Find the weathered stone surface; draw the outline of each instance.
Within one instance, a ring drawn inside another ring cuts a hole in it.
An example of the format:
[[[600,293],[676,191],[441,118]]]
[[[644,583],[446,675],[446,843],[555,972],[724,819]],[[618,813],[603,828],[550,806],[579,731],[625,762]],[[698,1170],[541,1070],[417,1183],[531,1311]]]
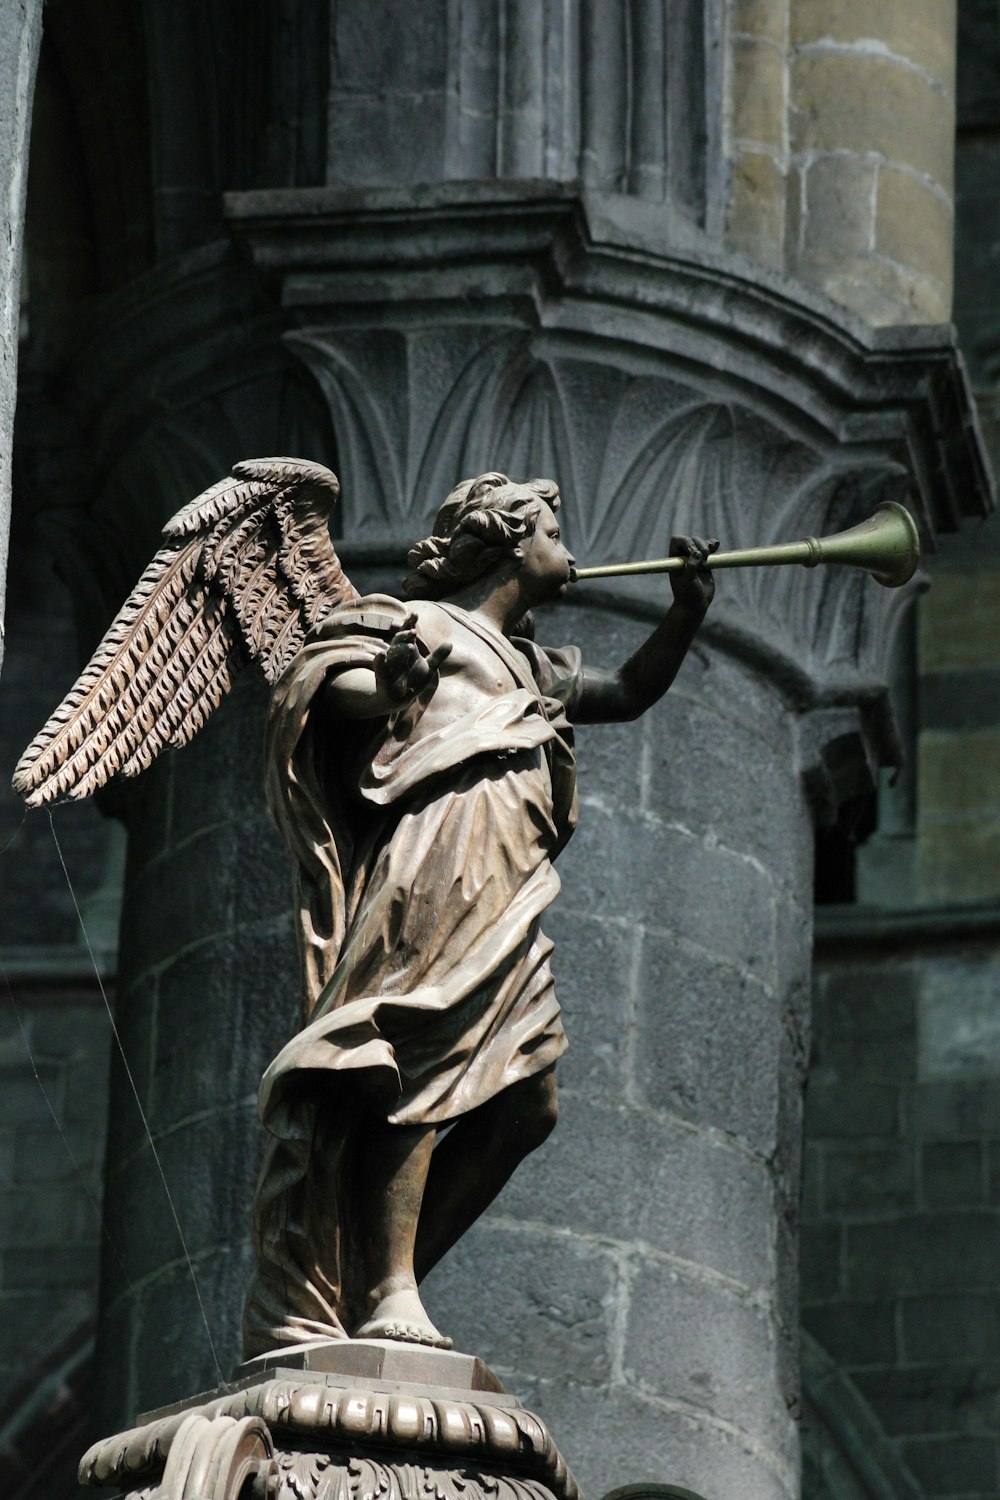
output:
[[[765,1285],[773,1267],[774,1246],[760,1215],[771,1191],[767,1164],[715,1134],[695,1129],[672,1117],[623,1107],[612,1109],[564,1091],[560,1131],[515,1174],[497,1207],[503,1215],[627,1243],[635,1241],[669,1249],[670,1254],[713,1270],[754,1291]]]
[[[993,1356],[1000,1333],[1000,1303],[994,1294],[959,1293],[949,1295],[932,1295],[906,1298],[901,1304],[903,1345],[906,1358],[911,1362],[934,1365],[952,1360],[956,1348],[961,1348],[968,1360],[980,1362]],[[892,1363],[887,1359],[877,1363]]]
[[[797,0],[791,11],[790,32],[792,43],[798,47],[834,43],[869,50],[873,55],[884,49],[926,70],[943,88],[952,89],[955,69],[955,0],[887,0],[875,10],[863,0]]]
[[[928,955],[922,975],[919,1018],[919,1078],[925,1082],[967,1079],[971,1085],[979,1085],[1000,1075],[1000,1019],[997,1014],[995,960],[991,950],[973,950],[963,954]]]
[[[942,300],[947,304],[951,302],[954,253],[954,214],[950,199],[932,185],[909,173],[882,166],[878,172],[874,248],[880,255],[909,266],[935,283],[940,289]]]
[[[756,1434],[777,1456],[788,1450],[790,1434],[789,1415],[775,1409],[771,1394],[776,1379],[778,1335],[769,1309],[755,1305],[727,1288],[708,1286],[683,1270],[670,1271],[664,1283],[663,1266],[640,1257],[632,1262],[629,1273],[629,1304],[624,1371],[627,1384],[637,1392],[675,1402],[731,1425],[737,1431]],[[654,1321],[648,1313],[654,1299],[662,1314]]]
[[[636,1029],[635,1082],[639,1099],[646,1105],[732,1134],[765,1157],[775,1149],[778,1115],[777,1082],[780,1018],[773,993],[744,969],[708,957],[689,944],[649,932],[643,936],[640,959]],[[723,1037],[735,1040],[735,1046],[725,1044]]]
[[[634,1024],[635,950],[640,939],[637,931],[626,922],[611,923],[598,912],[581,915],[558,904],[545,918],[545,931],[557,945],[554,966],[557,989],[570,1045],[558,1068],[562,1086],[614,1103],[619,1102],[627,1089],[631,1073],[630,1038]]]
[[[621,1384],[593,1391],[565,1381],[536,1382],[519,1373],[516,1386],[525,1399],[556,1433],[568,1430],[577,1408],[585,1402],[591,1418],[574,1442],[574,1473],[592,1475],[590,1486],[596,1495],[620,1484],[624,1476],[636,1473],[636,1453],[643,1451],[646,1472],[657,1476],[657,1482],[674,1484],[706,1497],[752,1495],[758,1500],[783,1500],[795,1491],[795,1473],[787,1457],[749,1438],[726,1423],[707,1423],[698,1411],[674,1402],[663,1402]]]
[[[933,1431],[943,1406],[955,1408],[965,1394],[964,1420],[954,1436],[976,1433],[990,1436],[991,1407],[998,1384],[998,1370],[994,1360],[977,1371],[954,1367],[938,1371],[927,1365],[895,1370],[859,1372],[857,1382],[859,1388],[891,1430],[904,1434],[919,1434]]]
[[[952,1207],[978,1205],[983,1202],[984,1170],[984,1152],[980,1142],[940,1142],[924,1144],[921,1154],[921,1193],[925,1207]]]
[[[862,965],[840,964],[820,975],[818,1014],[815,1029],[814,1078],[819,1085],[834,1078],[844,1083],[871,1080],[902,1083],[915,1079],[917,1068],[917,1021],[920,998],[920,977],[913,965],[898,965],[881,975],[876,991],[871,993],[871,971]]]
[[[979,901],[995,897],[1000,883],[1000,819],[992,819],[984,825],[979,816],[973,813],[967,817],[956,817],[921,828],[918,852],[918,898],[928,903],[950,900]]]
[[[608,811],[592,802],[585,804],[586,817],[564,862],[565,900],[570,909],[630,918],[658,931],[680,933],[708,953],[724,956],[737,953],[750,971],[767,982],[775,967],[773,886],[766,873],[740,857],[688,831],[640,816]],[[667,890],[651,878],[658,869],[671,873]],[[711,907],[705,896],[713,892]]]
[[[769,152],[742,149],[733,165],[731,197],[728,219],[729,237],[733,247],[766,265],[778,268],[782,267],[785,232],[785,182],[781,165]]]
[[[995,1245],[1000,1219],[996,1213],[979,1210],[963,1214],[963,1233],[958,1237],[948,1220],[929,1214],[898,1218],[887,1223],[850,1225],[847,1232],[846,1263],[846,1289],[862,1297],[891,1291],[895,1293],[960,1290],[976,1287],[987,1289],[992,1285],[991,1265],[995,1265]],[[920,1244],[920,1256],[913,1256],[914,1245]]]
[[[993,1078],[986,1080],[930,1082],[918,1085],[907,1092],[905,1107],[909,1127],[918,1138],[985,1137],[1000,1138],[1000,1080]]]
[[[918,616],[920,669],[923,673],[1000,665],[1000,570],[985,568],[978,571],[937,571],[932,588],[921,602]]]
[[[786,40],[787,22],[786,8],[782,0],[734,0],[732,8],[732,23],[734,34],[766,38],[774,42],[783,44]]]
[[[621,1252],[609,1245],[575,1235],[544,1233],[530,1223],[512,1223],[502,1199],[496,1210],[471,1229],[448,1258],[426,1281],[427,1307],[460,1349],[473,1349],[500,1373],[529,1369],[538,1380],[557,1380],[569,1372],[580,1385],[601,1387],[610,1380],[621,1307]],[[484,1265],[493,1267],[494,1275],[483,1276]]]
[[[792,147],[795,152],[845,150],[858,154],[876,150],[891,163],[903,163],[924,174],[950,194],[953,184],[953,102],[916,71],[879,55],[872,52],[802,52],[792,62]]]
[[[751,39],[738,36],[734,39],[732,54],[732,133],[735,141],[767,148],[779,153],[784,145],[785,113],[785,57],[783,48],[767,40]]]
[[[947,1487],[954,1487],[965,1493],[988,1493],[990,1485],[995,1485],[997,1464],[996,1445],[992,1437],[969,1437],[943,1441],[939,1438],[909,1441],[902,1446],[907,1464],[929,1493],[940,1493]]]
[[[813,157],[803,167],[805,182],[805,205],[799,243],[804,253],[841,266],[845,257],[862,255],[872,250],[875,231],[875,184],[877,164],[864,156],[839,154]]]
[[[880,1083],[845,1079],[837,1082],[811,1080],[806,1095],[806,1126],[808,1134],[820,1137],[841,1138],[877,1136],[890,1137],[897,1133],[899,1104],[897,1098]]]
[[[824,1209],[831,1214],[851,1213],[856,1217],[867,1215],[884,1216],[887,1211],[915,1208],[917,1195],[917,1162],[912,1144],[898,1144],[879,1146],[867,1144],[856,1146],[843,1146],[826,1151],[824,1167]]]
[[[949,306],[943,299],[941,289],[919,273],[875,255],[865,255],[848,260],[819,278],[823,290],[875,326],[907,324],[939,324],[948,316]]]
[[[868,1365],[891,1365],[897,1356],[897,1346],[895,1309],[891,1303],[874,1300],[865,1302],[813,1304],[805,1312],[805,1325],[826,1351],[839,1362],[851,1369]]]
[[[4,182],[3,215],[6,230],[0,268],[0,306],[4,310],[0,333],[0,453],[4,454],[0,470],[0,625],[3,621],[11,502],[10,459],[15,409],[20,306],[21,251],[27,184],[28,149],[34,80],[41,35],[41,0],[5,0],[0,10],[0,181]],[[3,639],[0,635],[0,662],[3,656]]]

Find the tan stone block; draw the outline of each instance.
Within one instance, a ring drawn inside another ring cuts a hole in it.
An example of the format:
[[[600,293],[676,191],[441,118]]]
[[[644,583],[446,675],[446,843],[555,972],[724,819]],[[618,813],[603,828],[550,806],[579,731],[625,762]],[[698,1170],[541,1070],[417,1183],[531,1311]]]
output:
[[[868,42],[881,43],[888,51],[908,59],[925,70],[953,95],[956,48],[956,0],[791,0],[790,39],[793,46],[801,47],[827,41],[850,45]]]
[[[877,166],[872,160],[846,155],[814,158],[805,169],[805,214],[801,244],[806,253],[814,253],[839,261],[846,255],[862,255],[871,250],[874,230],[873,209]]]
[[[949,307],[944,301],[941,288],[918,275],[872,254],[835,259],[821,253],[801,257],[795,271],[800,278],[851,310],[873,326],[885,326],[897,324],[931,324],[949,321]]]
[[[1000,895],[1000,820],[983,821],[976,819],[938,825],[920,831],[918,842],[917,873],[918,900],[928,902],[957,902],[986,900]]]
[[[890,162],[909,166],[931,178],[951,194],[954,163],[954,105],[913,70],[881,57],[852,53],[822,52],[794,57],[791,71],[792,93],[789,119],[794,153],[848,151],[857,154],[876,153]]]
[[[732,46],[731,102],[732,136],[737,141],[745,141],[781,149],[784,143],[786,96],[786,58],[783,50],[770,43],[736,37]]]
[[[952,290],[954,243],[954,217],[951,205],[927,183],[906,173],[883,167],[878,173],[875,225],[875,247],[878,252],[929,277],[941,286],[945,300],[950,302]]]
[[[973,731],[925,731],[920,735],[918,765],[918,813],[921,827],[940,821],[980,816],[1000,818],[1000,727]]]
[[[731,27],[734,35],[744,34],[768,39],[784,45],[787,31],[787,0],[733,0],[731,12]]]
[[[784,175],[779,164],[767,154],[758,152],[742,152],[732,166],[731,194],[728,224],[728,237],[731,247],[763,263],[782,269],[784,262],[784,208],[785,188]]]
[[[1000,665],[1000,572],[989,570],[973,572],[939,572],[934,578],[931,589],[919,602],[918,646],[920,667],[923,672],[994,666]]]
[[[793,165],[787,169],[785,200],[785,253],[787,269],[794,274],[794,268],[801,246],[801,237],[804,209],[804,186],[805,170],[801,167]]]

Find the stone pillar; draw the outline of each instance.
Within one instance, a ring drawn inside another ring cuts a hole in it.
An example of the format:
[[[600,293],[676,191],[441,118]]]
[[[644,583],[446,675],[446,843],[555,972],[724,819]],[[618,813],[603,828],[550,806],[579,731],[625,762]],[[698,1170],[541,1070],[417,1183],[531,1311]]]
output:
[[[7,227],[0,259],[0,461],[0,665],[3,657],[3,624],[11,494],[10,462],[16,394],[17,356],[20,316],[21,254],[27,182],[28,148],[34,80],[41,32],[41,0],[2,0],[0,7],[0,181],[4,183],[0,216]]]
[[[733,184],[728,207],[729,244],[825,293],[874,324],[947,322],[951,311],[954,189],[956,10],[955,0],[888,0],[875,6],[858,0],[729,0],[732,83],[729,148]]]

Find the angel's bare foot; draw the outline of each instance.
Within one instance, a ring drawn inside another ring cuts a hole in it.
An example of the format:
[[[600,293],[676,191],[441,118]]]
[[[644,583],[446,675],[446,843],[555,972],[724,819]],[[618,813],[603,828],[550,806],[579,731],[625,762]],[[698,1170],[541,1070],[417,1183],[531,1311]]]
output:
[[[354,1338],[378,1338],[409,1342],[447,1349],[452,1348],[452,1340],[439,1332],[429,1318],[414,1287],[391,1292],[378,1300],[368,1320],[354,1332]]]

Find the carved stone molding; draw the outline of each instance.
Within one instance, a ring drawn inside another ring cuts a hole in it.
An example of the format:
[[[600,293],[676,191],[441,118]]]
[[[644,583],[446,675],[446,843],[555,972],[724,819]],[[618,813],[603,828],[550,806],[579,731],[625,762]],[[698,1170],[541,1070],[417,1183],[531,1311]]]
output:
[[[332,20],[326,181],[332,184],[421,183],[441,177],[463,182],[510,178],[570,183],[580,181],[628,200],[641,200],[656,214],[662,236],[674,240],[686,225],[689,238],[721,216],[722,16],[719,5],[694,0],[626,0],[612,6],[594,0],[466,0],[441,8],[425,21],[419,64],[420,90],[415,92],[413,45],[382,46],[371,34],[392,25],[388,6],[373,27],[371,0],[340,0]],[[358,85],[377,70],[379,88],[369,92]]]
[[[598,197],[547,185],[511,182],[349,192],[321,189],[229,195],[228,219],[281,304],[286,346],[311,372],[337,435],[346,539],[387,548],[428,529],[437,506],[457,475],[493,467],[556,474],[566,495],[565,528],[581,561],[613,561],[661,550],[671,529],[719,536],[730,548],[835,532],[860,520],[884,498],[905,499],[927,538],[991,507],[992,489],[964,371],[950,329],[870,329],[831,304],[734,257],[655,254],[636,226],[627,237],[603,215]],[[886,649],[901,599],[849,570],[782,569],[728,574],[712,617],[715,640],[766,665],[800,708],[875,701],[882,691]],[[586,594],[641,603],[649,585],[617,582]]]
[[[488,1370],[479,1390],[391,1379],[392,1363],[386,1362],[387,1375],[372,1378],[357,1375],[358,1341],[328,1347],[324,1370],[277,1367],[262,1379],[259,1374],[163,1412],[148,1415],[137,1427],[95,1444],[81,1459],[80,1484],[121,1487],[128,1496],[175,1500],[243,1500],[247,1484],[256,1500],[368,1500],[376,1496],[404,1500],[453,1500],[478,1494],[501,1500],[581,1500],[578,1488],[544,1424],[504,1392]],[[433,1352],[421,1351],[431,1378],[455,1378]]]
[[[391,331],[406,303],[450,304],[459,321],[486,331],[498,324],[611,346],[617,362],[644,351],[655,357],[651,373],[667,373],[772,414],[808,443],[824,437],[853,457],[900,464],[916,487],[923,521],[945,530],[992,507],[992,491],[965,372],[950,327],[872,328],[827,300],[739,257],[704,253],[663,254],[636,223],[627,234],[604,215],[600,197],[546,184],[513,181],[400,189],[296,189],[227,194],[227,220],[263,272],[279,279],[288,324],[315,329],[335,310],[337,329],[372,325],[362,310],[382,307],[381,327]]]

